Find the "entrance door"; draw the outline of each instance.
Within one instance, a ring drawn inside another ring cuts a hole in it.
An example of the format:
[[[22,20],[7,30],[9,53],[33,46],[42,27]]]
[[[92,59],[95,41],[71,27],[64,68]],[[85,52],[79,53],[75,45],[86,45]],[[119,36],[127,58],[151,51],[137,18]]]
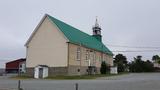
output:
[[[43,78],[43,68],[39,68],[39,78]]]
[[[88,74],[91,75],[96,73],[96,67],[94,66],[88,66]]]

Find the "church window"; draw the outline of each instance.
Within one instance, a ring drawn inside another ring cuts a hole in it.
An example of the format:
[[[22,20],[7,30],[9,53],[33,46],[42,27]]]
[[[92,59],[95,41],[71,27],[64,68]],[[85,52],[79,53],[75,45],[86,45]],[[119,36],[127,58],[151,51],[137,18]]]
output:
[[[90,60],[89,59],[89,50],[86,50],[86,61]]]
[[[77,52],[76,59],[79,60],[80,60],[81,54],[80,56],[81,52],[80,47],[77,48]]]

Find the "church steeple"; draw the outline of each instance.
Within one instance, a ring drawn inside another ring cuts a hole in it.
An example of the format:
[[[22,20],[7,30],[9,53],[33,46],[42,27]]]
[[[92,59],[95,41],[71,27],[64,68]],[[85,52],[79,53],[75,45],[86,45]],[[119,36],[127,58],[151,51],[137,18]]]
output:
[[[96,20],[95,24],[92,28],[93,32],[93,36],[100,41],[102,41],[101,31],[101,27],[99,26],[97,17],[96,16]]]

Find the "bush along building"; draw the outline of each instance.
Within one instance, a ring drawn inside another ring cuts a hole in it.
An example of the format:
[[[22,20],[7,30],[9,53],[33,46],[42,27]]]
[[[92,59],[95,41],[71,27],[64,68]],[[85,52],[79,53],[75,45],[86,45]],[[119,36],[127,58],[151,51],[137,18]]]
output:
[[[48,76],[59,75],[74,75],[95,74],[99,74],[100,72],[100,68],[102,60],[103,61],[105,61],[108,65],[113,66],[113,55],[111,51],[102,43],[101,28],[98,23],[97,18],[95,24],[92,29],[93,29],[93,35],[90,35],[83,32],[59,20],[47,14],[42,18],[42,19],[28,40],[25,45],[27,50],[27,54],[26,58],[27,58],[26,62],[27,72],[28,75],[34,76],[37,78],[41,77],[43,78]]]

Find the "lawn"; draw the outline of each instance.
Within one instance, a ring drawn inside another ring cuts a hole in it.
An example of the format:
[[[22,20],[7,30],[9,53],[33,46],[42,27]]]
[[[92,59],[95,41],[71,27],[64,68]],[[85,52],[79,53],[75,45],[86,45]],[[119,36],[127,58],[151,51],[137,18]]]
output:
[[[52,76],[45,78],[46,79],[61,80],[77,80],[90,79],[95,79],[101,77],[105,77],[116,76],[125,74],[129,74],[125,72],[122,73],[116,74],[112,74],[106,73],[108,74],[103,74],[89,75],[82,75],[70,76],[66,76],[62,75]],[[19,76],[11,77],[14,79],[32,79],[34,78],[24,75]]]

